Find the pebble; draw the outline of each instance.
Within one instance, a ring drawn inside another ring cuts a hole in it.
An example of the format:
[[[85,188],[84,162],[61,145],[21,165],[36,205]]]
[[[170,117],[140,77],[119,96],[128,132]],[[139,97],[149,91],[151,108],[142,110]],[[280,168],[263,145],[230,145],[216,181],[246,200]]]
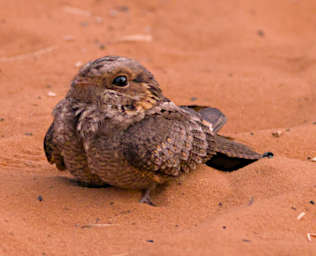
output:
[[[264,31],[259,29],[257,32],[257,33],[260,37],[264,37],[265,35]]]
[[[98,16],[96,17],[95,18],[96,23],[100,24],[103,23],[103,18]]]
[[[56,95],[57,94],[51,91],[49,91],[48,94],[49,97],[55,97]]]
[[[84,64],[83,63],[82,61],[78,61],[75,63],[75,67],[80,67]]]
[[[111,9],[109,10],[109,14],[112,18],[113,17],[117,16],[118,12],[117,10]]]
[[[128,12],[129,11],[129,7],[127,6],[126,6],[122,5],[124,6],[118,6],[117,9],[118,11],[123,12]]]
[[[74,41],[74,37],[71,35],[65,35],[64,38],[65,41]]]
[[[277,130],[277,131],[272,132],[272,135],[275,137],[280,137],[281,136],[283,132],[281,130]]]
[[[80,21],[80,25],[83,27],[86,27],[90,24],[86,21],[82,21],[81,23]]]
[[[311,159],[312,162],[316,162],[316,157],[314,157],[312,158]]]

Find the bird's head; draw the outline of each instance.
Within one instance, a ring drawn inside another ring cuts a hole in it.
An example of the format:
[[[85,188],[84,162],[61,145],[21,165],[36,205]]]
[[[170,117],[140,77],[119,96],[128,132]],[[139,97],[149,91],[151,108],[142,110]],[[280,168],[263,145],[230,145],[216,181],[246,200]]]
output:
[[[143,110],[150,109],[164,99],[158,83],[150,72],[137,62],[129,58],[114,56],[106,56],[88,63],[80,69],[79,73],[75,77],[72,83],[68,96],[79,102],[86,103],[94,103],[100,105],[112,105],[112,106],[132,111],[135,110]]]

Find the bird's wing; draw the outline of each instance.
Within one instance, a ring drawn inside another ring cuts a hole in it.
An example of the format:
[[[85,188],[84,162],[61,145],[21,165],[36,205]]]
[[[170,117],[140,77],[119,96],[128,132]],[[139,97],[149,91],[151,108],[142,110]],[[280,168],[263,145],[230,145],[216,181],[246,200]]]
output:
[[[157,172],[164,175],[177,176],[182,172],[187,172],[191,169],[194,169],[197,164],[204,162],[214,153],[215,144],[213,134],[210,128],[205,125],[201,124],[199,119],[191,115],[190,112],[182,111],[163,111],[162,113],[151,115],[136,123],[128,129],[122,139],[124,155],[130,164],[141,170],[152,171]]]
[[[57,168],[60,170],[65,170],[66,168],[63,157],[57,148],[57,146],[54,142],[54,123],[52,123],[49,128],[44,138],[44,149],[46,157],[49,163],[53,164],[55,163]]]
[[[189,105],[185,106],[181,106],[181,108],[185,109],[192,112],[197,112],[201,115],[203,119],[211,123],[213,127],[213,131],[216,133],[223,127],[227,120],[226,116],[219,110],[216,108],[209,107],[205,106],[193,105]]]

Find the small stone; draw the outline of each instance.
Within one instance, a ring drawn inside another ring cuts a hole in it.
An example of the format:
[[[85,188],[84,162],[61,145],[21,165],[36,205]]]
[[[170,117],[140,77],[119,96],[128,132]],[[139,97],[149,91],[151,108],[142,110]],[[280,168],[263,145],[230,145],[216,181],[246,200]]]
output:
[[[38,201],[42,202],[43,201],[43,197],[40,195],[37,197]]]
[[[32,132],[25,132],[24,135],[29,136],[33,136]]]
[[[250,135],[253,136],[255,134],[252,132],[250,132]]]
[[[312,200],[308,202],[311,204],[314,205],[316,203]]]
[[[98,16],[96,18],[95,16],[96,23],[100,24],[103,23],[103,18]]]
[[[0,122],[3,122],[5,119],[4,118],[0,118]]]
[[[65,41],[74,41],[74,37],[71,35],[65,35],[64,38]]]
[[[226,229],[227,227],[226,226],[222,226],[222,229]]]
[[[109,14],[112,18],[113,17],[117,16],[118,12],[117,10],[111,9],[109,10]]]
[[[121,211],[120,214],[127,214],[131,213],[131,210],[124,210],[126,211]]]
[[[87,27],[89,25],[87,21],[82,21],[84,22],[80,22],[80,25],[83,27]]]
[[[259,29],[258,31],[257,29],[257,33],[260,37],[264,37],[265,35],[264,31]]]
[[[251,206],[254,202],[254,198],[255,197],[251,196],[249,202],[248,201],[248,206]]]
[[[281,130],[277,130],[277,131],[272,132],[272,135],[275,137],[280,137],[282,135],[282,131]]]
[[[117,7],[117,10],[121,12],[128,12],[129,11],[129,7],[127,6],[123,6],[125,5]]]
[[[82,61],[78,61],[75,63],[75,67],[80,67],[84,64],[83,63]]]
[[[56,95],[57,94],[51,91],[49,91],[48,94],[49,97],[55,97]]]
[[[264,158],[273,158],[274,156],[273,152],[266,152],[261,156]]]
[[[191,97],[190,99],[191,101],[195,101],[199,98],[195,97]]]
[[[222,207],[223,205],[221,201],[220,203],[219,201],[218,206]]]
[[[312,162],[316,162],[316,157],[314,157],[312,158],[311,159]]]
[[[100,44],[99,47],[100,50],[104,50],[106,48],[104,44]]]
[[[243,242],[252,242],[250,240],[246,239],[242,239]]]
[[[154,243],[154,240],[146,240],[146,242]]]

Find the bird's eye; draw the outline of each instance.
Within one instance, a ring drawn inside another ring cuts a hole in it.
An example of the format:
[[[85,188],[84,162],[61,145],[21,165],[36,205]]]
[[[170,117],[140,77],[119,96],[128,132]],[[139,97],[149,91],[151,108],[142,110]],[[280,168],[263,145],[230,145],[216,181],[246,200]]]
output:
[[[115,78],[114,79],[112,83],[113,84],[117,86],[124,87],[128,85],[128,81],[126,76],[120,75],[122,76],[118,76]]]

